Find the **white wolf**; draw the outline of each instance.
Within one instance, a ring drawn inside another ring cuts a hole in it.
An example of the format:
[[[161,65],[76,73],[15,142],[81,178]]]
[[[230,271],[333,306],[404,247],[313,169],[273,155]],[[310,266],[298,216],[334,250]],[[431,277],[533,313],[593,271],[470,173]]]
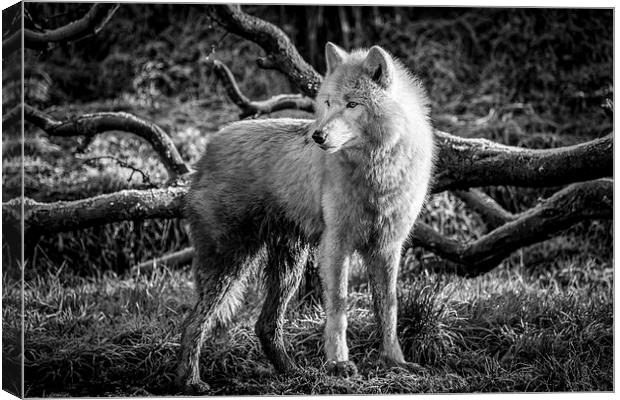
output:
[[[423,205],[430,182],[433,159],[432,129],[429,122],[427,98],[423,89],[404,67],[379,46],[348,53],[330,42],[326,46],[327,73],[316,99],[316,120],[274,119],[245,121],[231,124],[214,137],[208,145],[186,198],[186,214],[196,252],[193,264],[198,301],[184,324],[178,368],[178,383],[188,392],[205,392],[210,388],[199,377],[199,354],[205,335],[218,321],[227,320],[240,302],[247,275],[256,268],[262,268],[267,295],[255,330],[266,354],[278,371],[289,371],[296,367],[285,351],[282,331],[286,307],[300,280],[310,245],[318,245],[318,262],[324,291],[325,325],[325,355],[330,372],[347,376],[357,372],[349,357],[346,338],[346,313],[349,261],[354,252],[359,252],[368,270],[376,318],[382,339],[380,355],[382,363],[406,365],[397,337],[397,276],[402,247]]]

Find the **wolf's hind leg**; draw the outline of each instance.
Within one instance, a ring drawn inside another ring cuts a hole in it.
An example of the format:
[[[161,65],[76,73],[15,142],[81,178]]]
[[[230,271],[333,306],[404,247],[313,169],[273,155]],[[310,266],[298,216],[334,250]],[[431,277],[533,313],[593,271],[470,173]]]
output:
[[[201,350],[205,337],[214,326],[218,320],[225,320],[231,317],[241,300],[245,288],[247,276],[252,269],[253,261],[250,257],[238,255],[208,254],[198,250],[194,257],[194,265],[195,283],[198,294],[198,301],[183,324],[182,329],[181,347],[179,355],[177,370],[177,383],[184,392],[194,394],[204,393],[209,390],[209,386],[200,379],[199,363]]]
[[[268,249],[267,265],[265,266],[264,275],[266,290],[265,301],[255,327],[256,332],[265,353],[278,372],[284,373],[290,372],[296,368],[293,362],[286,353],[283,337],[283,330],[284,318],[287,306],[301,279],[308,254],[308,247],[299,243],[295,243],[290,246],[280,244],[272,246]]]

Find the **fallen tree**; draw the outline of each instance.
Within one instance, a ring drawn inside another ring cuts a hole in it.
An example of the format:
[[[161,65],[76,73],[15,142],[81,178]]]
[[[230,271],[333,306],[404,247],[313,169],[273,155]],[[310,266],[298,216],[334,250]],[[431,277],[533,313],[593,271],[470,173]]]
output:
[[[534,207],[513,218],[473,242],[462,243],[444,237],[426,224],[417,224],[407,245],[418,245],[458,265],[457,270],[465,275],[474,276],[488,271],[496,266],[505,258],[516,250],[545,240],[581,221],[592,219],[613,219],[613,182],[610,178],[571,184]]]
[[[160,218],[182,218],[182,205],[183,197],[187,190],[187,187],[168,187],[160,189],[136,190],[126,190],[73,201],[62,201],[47,203],[43,203],[27,198],[15,198],[3,204],[3,223],[18,224],[22,215],[21,207],[23,203],[23,216],[25,235],[40,234],[46,234],[76,230],[121,221]]]

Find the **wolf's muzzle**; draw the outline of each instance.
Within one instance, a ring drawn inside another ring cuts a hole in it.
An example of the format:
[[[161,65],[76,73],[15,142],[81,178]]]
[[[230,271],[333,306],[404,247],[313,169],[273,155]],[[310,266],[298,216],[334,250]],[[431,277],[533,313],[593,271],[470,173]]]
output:
[[[314,141],[318,144],[322,144],[325,143],[327,134],[320,130],[315,130],[312,136],[312,137]]]

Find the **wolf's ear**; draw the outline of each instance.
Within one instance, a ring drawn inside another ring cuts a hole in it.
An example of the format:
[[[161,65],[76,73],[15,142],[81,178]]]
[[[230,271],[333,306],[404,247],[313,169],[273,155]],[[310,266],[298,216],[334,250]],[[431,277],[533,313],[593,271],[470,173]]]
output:
[[[367,56],[363,63],[363,67],[365,71],[370,77],[374,81],[382,87],[386,88],[391,84],[394,73],[394,65],[388,53],[379,46],[373,46],[369,51]]]
[[[326,76],[327,75],[331,74],[343,61],[347,55],[347,52],[343,49],[336,45],[331,42],[327,42],[325,48],[325,57],[327,68]]]

